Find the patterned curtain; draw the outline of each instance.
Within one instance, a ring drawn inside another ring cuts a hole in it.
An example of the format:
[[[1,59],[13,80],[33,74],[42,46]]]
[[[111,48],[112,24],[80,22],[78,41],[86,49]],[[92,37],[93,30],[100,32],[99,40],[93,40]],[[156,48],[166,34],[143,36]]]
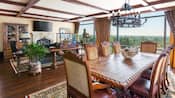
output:
[[[99,47],[100,45],[100,43],[104,41],[109,41],[110,35],[110,20],[107,18],[97,18],[96,20],[95,18],[95,23],[93,24],[95,24],[96,38],[96,42]]]
[[[74,22],[75,28],[75,29],[74,33],[77,34],[78,34],[79,30],[79,27],[80,23],[78,22]]]
[[[171,31],[170,36],[170,43],[171,45],[175,45],[175,10],[173,10],[165,12],[166,17],[168,21]],[[175,49],[173,49],[170,54],[170,64],[174,69],[175,67]]]
[[[173,49],[170,53],[170,64],[174,69],[175,67],[175,49]],[[172,31],[170,34],[170,43],[171,45],[175,45],[175,37]]]

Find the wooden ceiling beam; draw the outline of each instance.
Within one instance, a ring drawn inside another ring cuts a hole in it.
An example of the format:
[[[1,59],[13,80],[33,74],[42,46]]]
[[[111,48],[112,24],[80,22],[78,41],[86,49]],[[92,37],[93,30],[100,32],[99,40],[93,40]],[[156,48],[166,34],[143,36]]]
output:
[[[152,6],[158,4],[170,2],[175,1],[173,0],[161,0],[159,1],[149,2],[149,5],[147,6]],[[103,15],[107,13],[101,13],[103,12],[94,14],[84,16],[87,17],[91,17],[99,15]],[[76,20],[81,18],[83,17],[76,17],[74,18],[73,18],[65,20],[63,21]],[[140,5],[131,6],[134,8],[136,8],[143,7],[143,6],[139,4]],[[110,13],[112,13],[112,11],[117,11],[120,9],[114,9],[116,10],[111,10]],[[156,9],[156,11],[161,11],[158,9]],[[172,8],[171,6],[170,8]],[[144,1],[145,1],[146,0],[144,0]],[[162,10],[162,9],[161,8],[161,10]]]
[[[79,17],[84,17],[84,15],[75,13],[69,12],[58,10],[48,8],[37,6],[35,6],[31,7],[36,9],[48,11],[61,13],[70,15],[81,16]]]
[[[17,11],[5,9],[0,9],[0,11],[8,12],[17,13],[19,12]]]
[[[53,18],[64,19],[68,19],[66,18],[55,16],[44,15],[38,14],[27,13],[23,13],[28,15],[39,16],[49,18]]]
[[[109,10],[103,8],[93,5],[86,3],[76,0],[61,0],[69,3],[73,3],[86,6],[94,8],[100,10],[104,11],[105,13],[109,13]]]
[[[62,22],[62,20],[50,19],[43,18],[39,18],[27,16],[21,16],[22,18],[33,19],[45,20],[50,21],[55,21]],[[10,14],[0,13],[0,16],[7,16],[16,17],[15,13],[14,15],[12,14]]]
[[[37,6],[33,6],[30,8],[35,8],[35,9],[48,11],[60,13],[71,15],[80,16],[80,17],[84,17],[84,15],[76,13],[69,12],[65,11],[57,10],[49,8]],[[28,5],[24,3],[17,2],[6,0],[0,0],[0,3],[13,4],[11,5],[22,6],[24,7]]]
[[[27,13],[25,12],[24,14],[36,16],[39,16],[49,18],[53,18],[64,19],[64,20],[68,18],[64,18],[55,16],[44,15],[38,14]],[[19,12],[17,11],[10,10],[4,9],[0,9],[0,11],[9,12],[11,12],[17,14]]]
[[[40,1],[41,0],[29,0],[29,1],[25,7],[20,10],[20,12],[15,16],[19,17],[29,9],[33,6],[35,6],[33,5]]]
[[[156,8],[152,6],[154,4],[150,4],[147,0],[141,0],[144,2],[149,5],[146,6],[151,6],[151,9],[152,11],[156,11]]]
[[[12,4],[13,5],[22,6],[26,6],[28,4],[17,2],[6,0],[0,0],[1,3]]]
[[[70,12],[66,13],[63,11],[61,11],[53,9],[43,7],[35,6],[31,7],[33,8],[43,10],[55,12],[67,14],[73,15],[72,14],[76,15],[74,14],[76,13],[72,13]],[[74,18],[69,19],[65,19],[64,21],[71,20],[79,19],[83,17],[83,16],[86,17],[92,17],[98,15],[103,15],[107,13],[101,12],[100,13],[92,14],[84,16],[85,15],[77,15],[75,16],[79,16]],[[20,6],[25,6],[28,4],[17,2],[6,0],[0,0],[0,3],[4,3]],[[158,4],[163,3],[174,1],[175,0],[158,0],[160,1],[149,2],[149,5],[154,5]],[[132,8],[144,7],[143,6],[139,5],[138,5],[137,5]],[[159,9],[157,9],[155,10],[159,11]],[[163,8],[164,10],[167,8]],[[116,11],[119,9],[115,9]],[[170,8],[172,8],[171,6]],[[111,10],[110,12],[112,12]]]
[[[107,13],[101,12],[99,13],[97,13],[84,16],[85,17],[91,17],[99,15],[103,15]],[[73,18],[64,20],[65,21],[74,20],[82,18],[83,17],[77,17]],[[141,5],[137,5],[133,6],[133,8],[138,8],[143,6]],[[111,10],[110,13],[112,13],[112,11],[118,11],[120,9],[113,9],[115,10]]]
[[[173,10],[175,7],[165,7],[167,8],[162,8],[156,10],[158,11],[166,11]],[[147,13],[151,11],[152,10],[146,10],[141,13]],[[94,19],[83,20],[80,22],[85,21],[91,21],[95,19],[93,18]],[[70,21],[71,21],[71,20],[70,19]]]

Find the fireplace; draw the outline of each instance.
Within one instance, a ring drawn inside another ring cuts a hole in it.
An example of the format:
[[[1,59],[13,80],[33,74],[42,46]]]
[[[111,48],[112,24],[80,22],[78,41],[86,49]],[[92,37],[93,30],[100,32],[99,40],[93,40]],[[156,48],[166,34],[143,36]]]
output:
[[[48,48],[49,48],[50,44],[51,44],[51,40],[45,37],[42,38],[38,40],[37,39],[37,44],[42,45]]]

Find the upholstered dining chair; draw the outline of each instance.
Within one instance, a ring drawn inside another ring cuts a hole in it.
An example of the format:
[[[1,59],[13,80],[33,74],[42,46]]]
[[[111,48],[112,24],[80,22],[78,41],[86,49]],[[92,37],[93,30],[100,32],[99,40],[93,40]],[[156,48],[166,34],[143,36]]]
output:
[[[157,49],[157,43],[149,41],[144,41],[146,42],[141,42],[141,44],[140,51],[143,52],[152,53],[156,53]]]
[[[93,85],[91,78],[90,79],[91,74],[89,70],[88,64],[87,62],[82,60],[83,59],[77,56],[78,55],[71,53],[73,52],[66,52],[63,57],[64,57],[65,66],[66,74],[67,84],[67,88],[68,98],[117,98],[116,93],[114,90],[110,90],[112,91],[109,95],[105,89],[98,90],[94,90]]]
[[[156,43],[149,41],[143,41],[145,42],[141,42],[140,52],[141,50],[141,52],[152,53],[156,53],[157,49],[157,43]],[[142,77],[148,79],[150,79],[150,77],[152,70],[151,71],[152,68],[153,67],[150,68],[142,73]]]
[[[160,73],[160,82],[163,94],[166,94],[166,91],[168,88],[169,83],[168,78],[168,67],[170,60],[169,62],[170,58],[170,52],[173,48],[173,46],[171,45],[169,46],[162,52],[166,53],[166,57],[167,57],[164,63],[166,63],[164,65],[166,66],[162,66],[162,69]]]
[[[170,52],[173,48],[175,46],[170,45],[172,46],[168,46],[163,52],[167,55],[167,57],[164,68],[163,68],[161,73],[159,74],[161,74],[160,77],[161,77],[160,82],[163,94],[165,94],[167,89],[168,89],[169,82],[168,79],[168,72],[167,74],[168,70],[168,66],[170,61],[169,60]],[[151,74],[152,70],[146,70],[142,75],[143,78],[150,80],[151,76]]]
[[[87,60],[94,60],[98,59],[99,55],[98,54],[98,48],[96,44],[87,44],[84,46],[85,48]]]
[[[159,57],[154,66],[153,67],[151,75],[151,80],[143,79],[145,78],[140,78],[134,83],[133,84],[130,88],[130,90],[132,93],[133,95],[133,93],[139,95],[143,97],[150,98],[158,97],[160,98],[160,73],[163,67],[161,66],[165,66],[166,54],[164,53],[162,53]]]
[[[161,89],[162,89],[162,93],[165,94],[166,94],[166,91],[168,88],[166,84],[166,81],[169,85],[169,82],[167,77],[168,65],[169,55],[170,54],[166,53],[166,57],[162,65],[161,71],[160,74],[160,80],[159,81]],[[165,52],[166,52],[166,51],[165,50]]]
[[[109,56],[111,54],[110,47],[110,42],[105,41],[101,43],[101,48],[102,56]]]
[[[121,49],[120,43],[118,42],[113,42],[113,50],[115,54],[116,54],[120,53]]]

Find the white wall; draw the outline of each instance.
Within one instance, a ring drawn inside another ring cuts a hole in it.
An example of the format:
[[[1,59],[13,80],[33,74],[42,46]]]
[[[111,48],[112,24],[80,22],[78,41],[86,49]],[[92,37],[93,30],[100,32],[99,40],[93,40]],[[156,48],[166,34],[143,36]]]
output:
[[[56,33],[60,32],[59,31],[60,26],[62,29],[62,27],[64,28],[68,28],[70,29],[70,33],[74,33],[74,25],[73,23],[61,22],[50,21],[48,22],[52,22],[53,25],[52,32],[33,32],[32,29],[33,29],[32,26],[34,19],[21,18],[13,17],[4,16],[0,16],[0,51],[3,51],[3,23],[13,23],[24,24],[28,24],[28,29],[29,33],[32,33],[33,35],[33,41],[36,42],[36,40],[40,39],[41,38],[45,37],[51,40],[53,41],[51,42],[55,42],[56,40]]]

